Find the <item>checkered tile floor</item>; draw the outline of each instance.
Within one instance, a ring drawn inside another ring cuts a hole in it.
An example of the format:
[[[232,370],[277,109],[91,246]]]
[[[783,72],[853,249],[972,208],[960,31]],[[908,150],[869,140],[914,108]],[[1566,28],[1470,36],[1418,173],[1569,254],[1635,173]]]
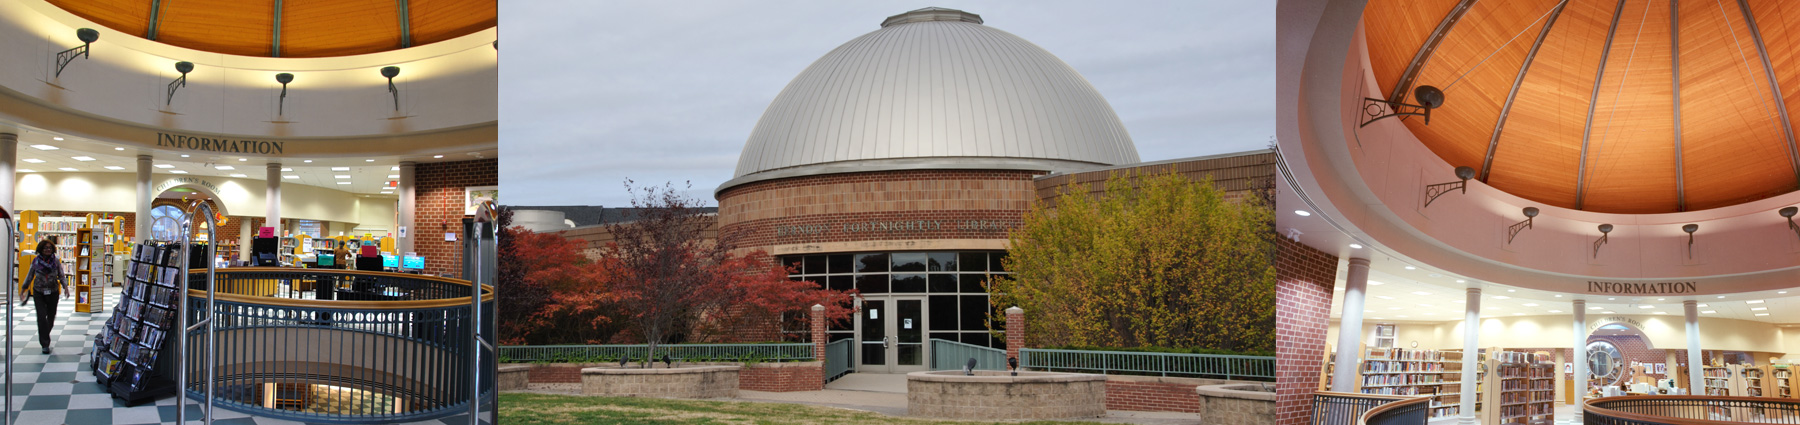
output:
[[[13,375],[13,423],[22,425],[55,424],[149,424],[174,423],[176,414],[176,398],[171,396],[135,407],[127,407],[108,393],[96,382],[90,366],[93,339],[103,328],[118,300],[120,288],[107,287],[105,291],[103,310],[97,313],[74,313],[73,298],[60,300],[53,336],[52,354],[44,355],[38,342],[35,303],[30,306],[13,305],[15,369]],[[215,425],[268,424],[299,424],[299,422],[250,415],[215,407]],[[466,414],[436,420],[412,423],[418,425],[459,425],[468,423]],[[200,423],[202,406],[191,400],[187,406],[188,423]],[[484,418],[482,425],[491,421]]]

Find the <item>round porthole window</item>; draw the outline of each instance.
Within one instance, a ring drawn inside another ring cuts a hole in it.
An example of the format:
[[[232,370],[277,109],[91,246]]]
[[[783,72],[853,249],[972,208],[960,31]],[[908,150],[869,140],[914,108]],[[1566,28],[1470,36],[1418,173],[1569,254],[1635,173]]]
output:
[[[1614,385],[1621,379],[1625,365],[1621,351],[1613,344],[1607,341],[1593,341],[1588,344],[1586,350],[1588,371],[1590,375],[1591,385],[1601,386]]]

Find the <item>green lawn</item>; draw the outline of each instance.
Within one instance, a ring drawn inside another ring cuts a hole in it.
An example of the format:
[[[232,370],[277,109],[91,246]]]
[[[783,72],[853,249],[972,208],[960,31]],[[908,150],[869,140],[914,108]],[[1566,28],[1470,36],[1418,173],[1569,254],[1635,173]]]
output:
[[[807,405],[759,402],[732,402],[616,397],[579,396],[530,393],[501,393],[500,400],[502,421],[509,424],[896,424],[915,425],[938,424],[975,424],[979,422],[926,420],[888,416],[876,413]],[[1028,422],[1034,424],[1095,424],[1091,422]]]

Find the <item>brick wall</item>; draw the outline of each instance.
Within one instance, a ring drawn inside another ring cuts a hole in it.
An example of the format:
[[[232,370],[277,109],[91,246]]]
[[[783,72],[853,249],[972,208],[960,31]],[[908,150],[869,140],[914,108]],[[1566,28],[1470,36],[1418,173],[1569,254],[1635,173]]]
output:
[[[753,248],[784,244],[906,239],[1005,239],[1007,230],[1018,227],[1035,198],[1031,179],[1035,171],[978,171],[918,170],[819,175],[758,182],[734,187],[719,194],[719,226],[722,232],[740,232],[740,247]],[[847,231],[844,226],[851,223],[915,222],[919,220],[940,222],[925,228],[900,231]],[[816,232],[798,232],[778,236],[777,228],[812,225]],[[967,226],[967,220],[986,221],[982,226]]]
[[[1276,154],[1270,152],[1217,158],[1205,158],[1138,166],[1114,168],[1041,177],[1035,181],[1035,188],[1038,198],[1053,201],[1065,185],[1071,183],[1083,184],[1090,193],[1101,193],[1105,191],[1105,181],[1113,174],[1137,173],[1141,175],[1153,175],[1173,171],[1194,180],[1209,176],[1213,178],[1215,186],[1225,191],[1228,199],[1236,199],[1249,194],[1251,190],[1267,186],[1275,174]]]
[[[498,185],[497,159],[483,159],[470,161],[427,163],[418,163],[414,172],[415,182],[414,251],[427,259],[425,273],[433,275],[448,274],[460,277],[462,268],[462,251],[461,238],[465,187]],[[451,232],[460,233],[458,242],[446,242],[442,236]]]
[[[1200,413],[1200,400],[1195,388],[1200,385],[1194,382],[1176,381],[1164,381],[1153,378],[1141,380],[1141,377],[1109,376],[1106,385],[1106,405],[1108,410]]]
[[[1310,396],[1320,384],[1329,320],[1338,261],[1337,257],[1285,238],[1278,238],[1276,299],[1277,317],[1277,424],[1306,424],[1310,422]]]
[[[746,367],[739,372],[739,389],[744,390],[775,392],[818,391],[823,390],[824,378],[823,362],[808,362],[804,363],[784,363],[762,364]]]

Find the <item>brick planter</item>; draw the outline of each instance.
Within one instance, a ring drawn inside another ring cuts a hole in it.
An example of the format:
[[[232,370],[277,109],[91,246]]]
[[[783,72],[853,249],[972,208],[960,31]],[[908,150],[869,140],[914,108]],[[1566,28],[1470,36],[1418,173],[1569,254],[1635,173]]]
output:
[[[816,391],[824,390],[823,362],[814,361],[812,362],[790,362],[758,363],[746,366],[739,372],[739,389],[745,390],[777,392]]]
[[[687,366],[672,368],[657,368],[643,369],[632,367],[622,369],[615,366],[586,368],[581,370],[582,394],[614,396],[676,398],[731,398],[737,396],[741,366]]]
[[[500,391],[517,390],[523,390],[527,389],[529,381],[529,373],[533,367],[526,365],[503,365],[498,368],[497,380],[498,386]]]
[[[1276,394],[1272,384],[1235,384],[1200,386],[1194,391],[1199,395],[1202,413],[1202,423],[1211,424],[1234,423],[1260,423],[1271,424],[1275,422]]]
[[[908,373],[908,414],[915,416],[964,419],[1050,419],[1096,417],[1106,415],[1106,379],[1105,375],[1041,372],[1021,372],[1016,377],[1000,371],[977,371],[974,376],[964,376],[960,370]]]
[[[1107,409],[1112,410],[1202,413],[1202,403],[1194,389],[1199,386],[1230,384],[1248,384],[1252,382],[1212,379],[1169,377],[1118,375],[1108,375],[1106,383],[1107,390],[1106,399]]]

